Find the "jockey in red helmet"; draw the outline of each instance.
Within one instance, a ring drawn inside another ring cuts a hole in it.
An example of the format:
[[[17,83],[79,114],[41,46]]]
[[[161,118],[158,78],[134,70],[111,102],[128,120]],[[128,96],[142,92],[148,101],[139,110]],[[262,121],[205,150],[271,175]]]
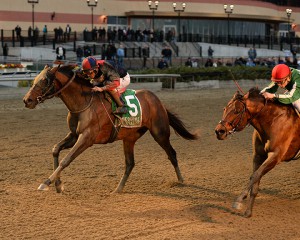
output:
[[[120,98],[120,92],[117,90],[120,85],[120,77],[118,71],[110,64],[104,60],[97,60],[92,56],[85,58],[82,62],[82,71],[84,75],[93,80],[94,83],[101,83],[105,86],[100,87],[96,86],[91,90],[100,92],[104,91],[108,91],[118,106],[117,110],[113,113],[118,114],[123,114],[128,112],[128,110]]]
[[[272,99],[274,98],[280,102],[284,104],[292,104],[300,113],[300,73],[298,69],[291,68],[284,64],[278,64],[273,68],[272,73],[271,84],[267,87],[262,90],[261,93],[266,99]],[[283,88],[287,90],[284,94],[280,94],[276,93],[279,87]]]

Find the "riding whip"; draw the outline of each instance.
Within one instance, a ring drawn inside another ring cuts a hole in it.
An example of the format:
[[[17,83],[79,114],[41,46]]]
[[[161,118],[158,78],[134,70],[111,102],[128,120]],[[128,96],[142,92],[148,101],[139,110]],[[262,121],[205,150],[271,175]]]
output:
[[[228,70],[230,73],[232,77],[234,82],[239,90],[244,96],[245,94],[238,83],[237,82],[231,70]]]

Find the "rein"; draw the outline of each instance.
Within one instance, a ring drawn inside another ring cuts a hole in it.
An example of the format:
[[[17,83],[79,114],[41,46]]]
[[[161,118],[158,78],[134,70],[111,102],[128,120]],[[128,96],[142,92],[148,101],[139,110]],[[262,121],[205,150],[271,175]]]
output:
[[[80,113],[86,111],[89,107],[90,109],[91,104],[92,105],[94,95],[93,93],[88,104],[84,109],[76,111],[71,111],[69,110],[70,113],[75,114]]]

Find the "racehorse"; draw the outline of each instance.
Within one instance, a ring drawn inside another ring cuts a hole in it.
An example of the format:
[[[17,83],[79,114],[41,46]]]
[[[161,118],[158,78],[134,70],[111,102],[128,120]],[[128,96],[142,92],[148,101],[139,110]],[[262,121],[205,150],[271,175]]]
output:
[[[244,215],[251,218],[255,198],[259,190],[259,184],[262,177],[281,162],[286,161],[294,160],[299,158],[300,140],[300,121],[298,116],[294,109],[291,105],[286,105],[273,101],[268,101],[262,96],[257,88],[252,88],[245,95],[241,95],[238,90],[225,108],[222,119],[215,128],[216,137],[220,140],[224,140],[229,135],[243,130],[249,124],[254,127],[253,140],[253,173],[248,184],[233,204],[233,208],[241,209],[243,201],[247,196],[250,191],[250,198]]]
[[[32,86],[25,96],[23,100],[27,108],[33,109],[40,103],[55,96],[59,97],[64,103],[69,111],[67,118],[68,124],[70,131],[67,136],[54,146],[52,152],[54,160],[54,170],[51,176],[43,183],[38,188],[38,190],[48,190],[51,183],[55,182],[56,191],[59,193],[63,191],[63,185],[60,179],[61,172],[65,168],[79,155],[94,144],[104,144],[118,140],[123,140],[123,146],[125,158],[125,171],[117,187],[114,192],[122,192],[126,182],[135,164],[134,157],[134,148],[135,142],[149,130],[155,141],[163,148],[172,164],[175,169],[178,181],[182,183],[183,179],[179,168],[175,150],[172,147],[169,139],[170,135],[170,126],[174,129],[176,133],[185,139],[190,140],[197,140],[198,134],[189,132],[179,117],[165,108],[156,95],[150,91],[144,90],[135,91],[141,105],[143,115],[140,127],[126,128],[117,128],[114,123],[116,117],[112,112],[112,106],[103,93],[96,93],[91,90],[93,85],[74,70],[75,66],[69,65],[50,67],[46,66],[34,80]],[[60,162],[59,160],[60,150],[72,148]],[[112,139],[112,132],[116,132],[116,137]]]

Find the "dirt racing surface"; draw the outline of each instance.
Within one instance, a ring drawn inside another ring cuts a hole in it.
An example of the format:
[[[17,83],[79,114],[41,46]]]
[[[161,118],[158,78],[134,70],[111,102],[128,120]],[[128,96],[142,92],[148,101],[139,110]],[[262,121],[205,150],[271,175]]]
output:
[[[136,164],[122,194],[111,194],[116,187],[123,173],[124,159],[121,141],[105,145],[95,145],[87,150],[72,162],[70,166],[63,171],[61,178],[66,190],[61,194],[56,193],[55,188],[52,184],[49,191],[37,191],[38,186],[51,175],[53,161],[51,152],[53,145],[62,139],[68,132],[66,120],[67,110],[63,103],[58,99],[49,100],[33,110],[25,109],[21,98],[0,100],[0,153],[0,239],[112,239],[217,240],[274,239],[295,240],[300,238],[300,160],[278,165],[262,179],[259,194],[256,199],[252,218],[244,218],[240,212],[231,208],[232,203],[246,185],[252,171],[252,150],[251,139],[253,130],[252,126],[224,141],[217,140],[214,134],[214,129],[222,115],[223,108],[234,94],[235,88],[182,91],[157,91],[156,94],[167,107],[178,114],[190,130],[201,129],[200,140],[191,142],[178,137],[172,129],[171,142],[176,151],[182,174],[185,180],[185,184],[177,184],[175,172],[165,153],[148,133],[136,143],[135,152]],[[65,149],[60,156],[67,154]]]

